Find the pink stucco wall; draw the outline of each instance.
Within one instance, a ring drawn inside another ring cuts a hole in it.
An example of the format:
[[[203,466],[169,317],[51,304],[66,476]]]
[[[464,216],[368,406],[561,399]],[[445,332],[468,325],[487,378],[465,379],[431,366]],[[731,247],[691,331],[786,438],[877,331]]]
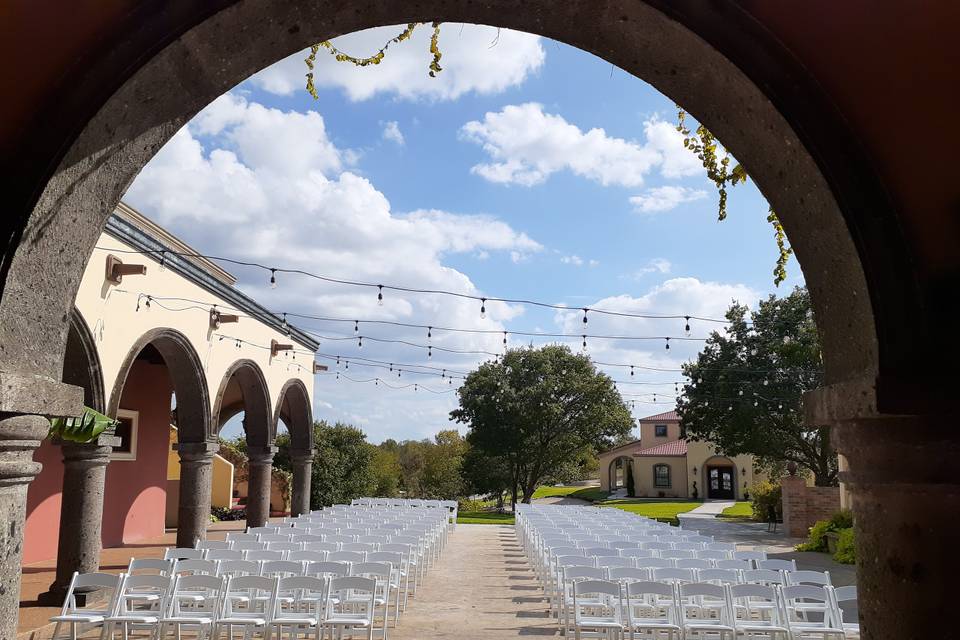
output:
[[[163,534],[166,495],[167,449],[169,445],[170,384],[165,365],[153,365],[138,360],[131,369],[120,403],[120,408],[140,411],[136,461],[113,460],[107,467],[102,538],[103,546],[115,546]],[[45,441],[35,454],[34,459],[43,464],[43,470],[31,484],[28,493],[23,563],[27,564],[54,558],[57,552],[63,470],[60,448]]]

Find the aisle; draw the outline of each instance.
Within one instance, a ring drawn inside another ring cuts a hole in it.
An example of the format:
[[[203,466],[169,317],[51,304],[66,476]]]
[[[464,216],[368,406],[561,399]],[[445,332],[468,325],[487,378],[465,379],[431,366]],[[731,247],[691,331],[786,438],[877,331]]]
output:
[[[399,627],[389,629],[388,640],[416,640],[437,638],[478,639],[495,639],[525,636],[560,636],[557,627],[547,614],[547,604],[530,568],[517,543],[513,526],[489,525],[459,525],[451,535],[441,560],[427,576],[424,584],[401,619]]]

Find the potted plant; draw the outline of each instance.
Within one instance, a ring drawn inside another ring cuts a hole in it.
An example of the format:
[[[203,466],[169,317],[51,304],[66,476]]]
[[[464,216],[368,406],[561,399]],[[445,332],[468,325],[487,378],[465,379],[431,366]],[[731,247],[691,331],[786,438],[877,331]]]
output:
[[[50,419],[51,426],[49,436],[56,437],[65,442],[80,443],[91,442],[105,432],[111,432],[116,428],[118,421],[91,408],[85,406],[83,414],[76,417],[55,417]]]

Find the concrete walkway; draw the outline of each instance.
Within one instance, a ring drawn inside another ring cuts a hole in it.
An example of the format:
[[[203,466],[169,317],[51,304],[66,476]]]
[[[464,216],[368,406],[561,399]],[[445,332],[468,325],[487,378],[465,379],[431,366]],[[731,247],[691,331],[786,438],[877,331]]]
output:
[[[715,500],[702,503],[701,505],[690,511],[683,514],[686,517],[705,517],[714,518],[726,508],[734,506],[737,502],[733,501],[728,501]]]
[[[388,640],[424,640],[456,637],[461,640],[497,639],[530,636],[560,636],[555,623],[548,615],[548,607],[541,590],[519,546],[512,526],[488,525],[459,525],[451,535],[441,560],[426,576],[424,583],[402,617],[398,627],[389,629]]]

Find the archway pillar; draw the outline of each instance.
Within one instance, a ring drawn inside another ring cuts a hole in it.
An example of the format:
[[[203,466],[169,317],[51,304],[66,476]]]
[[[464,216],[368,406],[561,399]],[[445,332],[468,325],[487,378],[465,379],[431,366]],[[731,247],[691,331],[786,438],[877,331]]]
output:
[[[121,439],[110,433],[103,433],[93,441],[86,443],[59,442],[63,456],[64,474],[59,529],[57,561],[55,578],[46,592],[40,595],[39,602],[57,606],[61,604],[74,572],[85,573],[94,572],[99,569],[102,540],[102,525],[106,471],[113,448],[121,443]]]
[[[179,455],[181,467],[178,513],[177,547],[193,547],[196,541],[205,539],[207,527],[210,521],[212,480],[212,460],[219,447],[218,443],[211,442],[177,443],[175,447]]]
[[[310,503],[312,482],[312,464],[314,452],[310,450],[290,451],[293,473],[293,485],[291,491],[291,516],[297,516],[309,513],[311,509]]]
[[[830,424],[832,444],[846,460],[840,479],[852,495],[856,539],[859,612],[866,638],[877,640],[912,637],[936,637],[943,633],[938,623],[955,588],[960,569],[960,554],[956,553],[960,530],[955,514],[960,512],[960,476],[956,467],[960,456],[960,428],[956,409],[919,415],[882,413],[875,383],[832,386],[806,395],[805,406],[812,424]]]
[[[270,514],[270,502],[272,482],[272,466],[274,455],[278,449],[274,445],[264,447],[248,447],[248,493],[246,509],[248,527],[258,527],[266,524]]]
[[[0,524],[0,546],[4,551],[0,556],[0,637],[12,638],[16,637],[22,567],[22,554],[27,492],[29,484],[42,468],[33,458],[33,453],[49,432],[50,424],[46,416],[69,416],[82,414],[83,392],[81,388],[36,375],[0,371]]]

